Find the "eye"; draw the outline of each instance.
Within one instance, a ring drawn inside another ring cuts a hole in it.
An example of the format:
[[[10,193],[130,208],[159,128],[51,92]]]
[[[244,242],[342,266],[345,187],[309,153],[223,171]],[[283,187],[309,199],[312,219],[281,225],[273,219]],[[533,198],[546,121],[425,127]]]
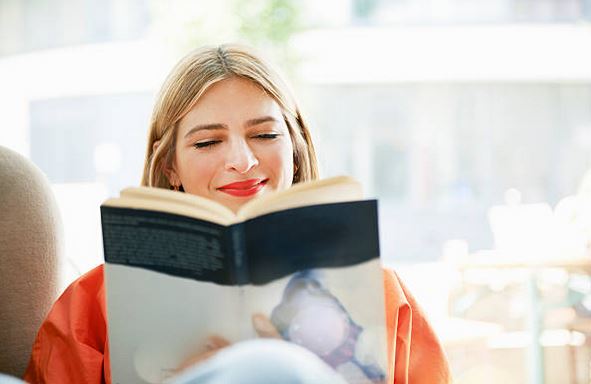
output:
[[[210,148],[221,142],[220,140],[209,140],[211,141],[198,142],[192,145],[196,148],[199,149],[203,149]]]
[[[255,136],[255,138],[260,139],[275,139],[280,136],[280,134],[274,133],[265,133],[263,134],[259,134]]]

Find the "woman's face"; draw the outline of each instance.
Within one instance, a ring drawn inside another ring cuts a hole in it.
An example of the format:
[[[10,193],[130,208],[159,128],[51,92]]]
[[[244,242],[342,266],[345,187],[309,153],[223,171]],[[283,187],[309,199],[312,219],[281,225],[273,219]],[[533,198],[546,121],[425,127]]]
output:
[[[172,184],[181,184],[186,192],[208,198],[222,204],[235,211],[247,201],[275,190],[282,190],[291,186],[293,177],[293,148],[289,132],[278,103],[250,81],[240,78],[231,78],[216,83],[207,90],[189,112],[179,123],[176,141],[175,155],[170,180]]]

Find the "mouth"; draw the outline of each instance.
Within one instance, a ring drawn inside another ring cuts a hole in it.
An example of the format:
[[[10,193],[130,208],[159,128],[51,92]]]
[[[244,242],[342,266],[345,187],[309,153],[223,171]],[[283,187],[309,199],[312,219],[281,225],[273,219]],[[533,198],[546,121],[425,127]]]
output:
[[[251,179],[239,182],[231,183],[218,188],[217,189],[222,192],[230,195],[236,197],[248,197],[257,194],[260,190],[264,188],[269,179]]]

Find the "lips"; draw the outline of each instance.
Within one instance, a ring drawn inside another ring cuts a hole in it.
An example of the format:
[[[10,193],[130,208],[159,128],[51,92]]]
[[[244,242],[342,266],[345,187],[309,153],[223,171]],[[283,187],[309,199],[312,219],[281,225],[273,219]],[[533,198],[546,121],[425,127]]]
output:
[[[246,197],[251,196],[259,192],[267,183],[268,179],[250,179],[248,180],[231,183],[218,188],[218,190],[227,194],[238,197]]]
[[[260,183],[264,181],[266,181],[266,179],[250,179],[244,181],[228,184],[218,188],[219,189],[249,189]]]

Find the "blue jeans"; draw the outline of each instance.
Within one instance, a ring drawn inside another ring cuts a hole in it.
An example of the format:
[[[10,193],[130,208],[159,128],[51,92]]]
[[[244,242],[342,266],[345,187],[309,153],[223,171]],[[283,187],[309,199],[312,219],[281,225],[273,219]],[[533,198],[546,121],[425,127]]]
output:
[[[249,384],[307,384],[324,383],[345,384],[344,379],[312,352],[294,344],[279,340],[271,339],[255,339],[238,343],[224,349],[208,360],[189,369],[167,383],[174,384],[230,384],[234,383]]]

